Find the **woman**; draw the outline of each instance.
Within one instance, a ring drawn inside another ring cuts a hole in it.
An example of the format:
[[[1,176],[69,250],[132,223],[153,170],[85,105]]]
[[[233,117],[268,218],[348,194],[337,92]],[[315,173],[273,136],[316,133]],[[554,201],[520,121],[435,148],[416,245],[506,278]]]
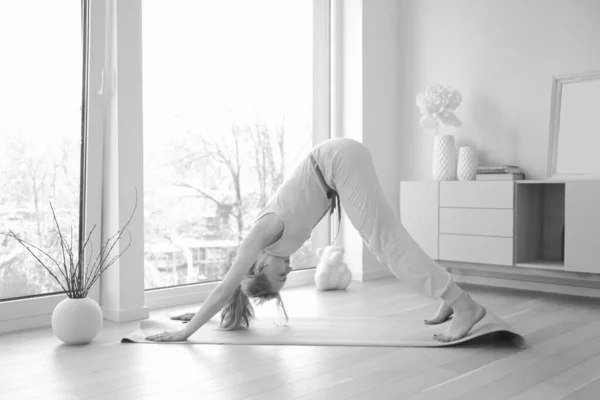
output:
[[[279,293],[290,271],[289,257],[302,246],[317,223],[340,202],[353,225],[380,262],[387,266],[403,284],[429,298],[443,300],[433,319],[425,320],[426,325],[444,322],[453,314],[453,321],[444,333],[434,335],[434,339],[445,342],[458,340],[467,335],[471,328],[485,316],[485,308],[473,300],[454,283],[449,273],[428,256],[409,234],[386,201],[375,171],[370,153],[364,145],[351,139],[339,138],[325,141],[316,146],[278,189],[258,215],[247,237],[242,241],[233,265],[223,280],[208,297],[199,310],[182,330],[175,332],[166,332],[148,337],[152,341],[184,341],[222,309],[221,328],[232,329],[249,326],[254,313],[248,297],[261,301],[275,299],[287,318]]]

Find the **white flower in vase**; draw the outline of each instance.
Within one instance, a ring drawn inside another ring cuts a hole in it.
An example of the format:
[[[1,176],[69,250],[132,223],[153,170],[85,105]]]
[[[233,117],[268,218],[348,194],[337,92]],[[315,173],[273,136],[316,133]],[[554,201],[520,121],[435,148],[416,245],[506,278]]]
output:
[[[457,90],[449,86],[437,84],[432,86],[428,86],[425,92],[418,94],[416,98],[416,104],[422,116],[419,122],[424,128],[429,129],[436,128],[436,134],[438,126],[451,127],[459,127],[463,124],[454,112],[462,102],[462,96]]]
[[[457,175],[457,158],[455,144],[453,135],[438,135],[438,126],[458,128],[463,124],[454,112],[462,102],[462,96],[457,90],[449,86],[437,84],[427,87],[424,93],[419,93],[416,97],[416,104],[421,114],[420,125],[427,129],[436,129],[436,134],[434,138],[433,173],[433,178],[437,180],[455,180]]]

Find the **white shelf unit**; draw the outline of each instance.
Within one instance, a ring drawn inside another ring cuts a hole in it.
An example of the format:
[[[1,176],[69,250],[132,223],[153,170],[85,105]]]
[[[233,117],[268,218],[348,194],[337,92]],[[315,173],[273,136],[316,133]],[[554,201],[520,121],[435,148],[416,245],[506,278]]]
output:
[[[461,263],[466,267],[473,265],[501,267],[507,271],[531,269],[550,272],[561,271],[580,274],[600,274],[598,255],[600,251],[600,180],[532,181],[402,181],[400,187],[400,217],[407,230],[433,259],[455,263]]]

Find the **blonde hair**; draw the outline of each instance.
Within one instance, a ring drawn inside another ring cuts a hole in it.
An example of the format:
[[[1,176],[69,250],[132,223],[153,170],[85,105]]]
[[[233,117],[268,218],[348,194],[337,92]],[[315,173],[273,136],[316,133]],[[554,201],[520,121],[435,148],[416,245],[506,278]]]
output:
[[[254,299],[255,304],[260,305],[266,301],[273,300],[277,300],[277,306],[284,316],[287,324],[288,318],[287,313],[279,292],[273,291],[272,286],[266,275],[262,274],[265,263],[257,270],[257,263],[253,264],[249,274],[237,288],[227,304],[221,311],[221,321],[220,328],[226,330],[233,330],[241,328],[248,328],[255,316],[253,306],[249,298]]]

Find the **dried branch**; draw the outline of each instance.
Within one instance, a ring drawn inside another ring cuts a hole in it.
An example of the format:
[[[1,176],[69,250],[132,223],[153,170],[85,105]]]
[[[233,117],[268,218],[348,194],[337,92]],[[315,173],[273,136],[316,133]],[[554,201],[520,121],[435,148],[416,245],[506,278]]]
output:
[[[2,234],[13,238],[25,248],[36,260],[56,281],[70,298],[81,298],[86,297],[90,289],[106,270],[112,265],[127,251],[131,244],[131,234],[127,228],[131,222],[137,209],[137,190],[134,208],[131,215],[123,227],[107,240],[105,244],[101,247],[99,255],[95,258],[92,265],[93,249],[91,238],[96,226],[92,227],[85,240],[79,237],[80,246],[77,259],[73,251],[73,231],[71,227],[71,239],[69,243],[63,234],[51,203],[50,204],[61,248],[60,254],[63,260],[62,265],[45,251],[23,239],[19,238],[12,230]],[[120,240],[125,231],[129,236],[129,243],[120,253],[108,259],[114,247]],[[34,253],[32,249],[39,251],[55,264],[65,281],[64,286],[61,280],[39,256]],[[85,261],[85,251],[90,244],[89,260]]]
[[[46,255],[47,257],[58,265],[54,259],[36,246],[31,244],[20,238],[10,229],[8,234],[2,232],[2,234],[13,238],[19,242],[46,270],[58,283],[65,292],[69,293],[70,292],[67,287],[66,289],[60,280],[40,258],[29,248],[30,246]]]

